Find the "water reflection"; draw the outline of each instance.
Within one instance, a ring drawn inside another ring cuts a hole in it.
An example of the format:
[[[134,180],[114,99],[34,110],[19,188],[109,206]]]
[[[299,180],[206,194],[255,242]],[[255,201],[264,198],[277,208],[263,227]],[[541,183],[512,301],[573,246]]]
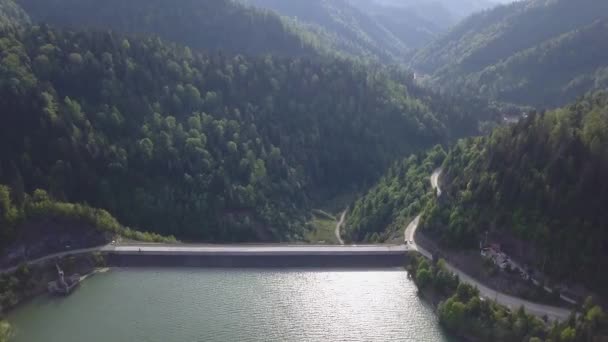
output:
[[[264,270],[140,269],[123,269],[99,275],[86,282],[75,294],[61,301],[39,298],[12,313],[9,317],[19,331],[17,341],[147,341],[153,342],[192,341],[448,341],[439,328],[432,310],[418,298],[415,288],[403,270],[361,271]]]

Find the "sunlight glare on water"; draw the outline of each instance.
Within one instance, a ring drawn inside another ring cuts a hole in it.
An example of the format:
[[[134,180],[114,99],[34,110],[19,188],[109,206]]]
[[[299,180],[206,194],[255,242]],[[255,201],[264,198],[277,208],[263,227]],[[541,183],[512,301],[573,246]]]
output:
[[[214,270],[192,269],[118,269],[106,274],[99,274],[88,280],[71,297],[56,299],[40,297],[10,314],[9,318],[17,330],[16,342],[53,341],[143,341],[158,342],[181,341],[443,341],[449,341],[440,329],[435,315],[430,307],[420,300],[414,285],[403,270],[361,271],[273,270],[240,270],[230,269]]]

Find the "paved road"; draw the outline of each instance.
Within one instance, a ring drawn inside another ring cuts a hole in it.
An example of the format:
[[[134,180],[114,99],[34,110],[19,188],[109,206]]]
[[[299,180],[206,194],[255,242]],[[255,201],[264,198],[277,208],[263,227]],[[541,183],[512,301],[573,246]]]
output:
[[[458,276],[460,280],[478,288],[482,297],[490,300],[494,300],[498,303],[511,309],[515,310],[522,306],[526,309],[527,312],[539,317],[547,316],[550,321],[554,320],[563,321],[569,318],[570,311],[563,308],[540,304],[532,302],[505,294],[492,289],[484,285],[452,265],[446,262],[446,268]],[[410,250],[415,250],[419,252],[427,258],[431,259],[433,255],[415,243],[415,234],[419,224],[420,218],[420,214],[407,227],[405,233],[405,240]],[[432,187],[436,190],[438,196],[442,195],[439,187],[438,180],[443,170],[439,169],[433,172],[430,179]],[[414,243],[408,243],[410,241]]]
[[[347,209],[342,212],[339,222],[336,224],[335,233],[336,239],[337,239],[340,245],[344,245],[344,242],[342,238],[341,237],[341,231],[340,233],[341,227],[344,223],[346,214],[348,209]]]
[[[50,255],[29,261],[29,265],[38,264],[58,258],[74,255],[96,252],[101,252],[119,254],[168,255],[230,255],[239,256],[258,255],[279,256],[302,255],[385,255],[406,254],[407,248],[403,245],[350,245],[346,246],[330,245],[291,245],[287,244],[247,245],[225,245],[167,244],[126,244],[124,245],[107,245],[91,248],[67,251]],[[13,272],[19,267],[13,267],[0,270],[0,274]]]
[[[210,254],[219,255],[379,255],[404,254],[407,250],[405,246],[401,245],[350,245],[346,246],[330,245],[320,245],[316,246],[306,245],[121,245],[117,246],[106,246],[101,251],[119,254],[135,254],[139,253],[146,254],[171,255],[206,255]]]

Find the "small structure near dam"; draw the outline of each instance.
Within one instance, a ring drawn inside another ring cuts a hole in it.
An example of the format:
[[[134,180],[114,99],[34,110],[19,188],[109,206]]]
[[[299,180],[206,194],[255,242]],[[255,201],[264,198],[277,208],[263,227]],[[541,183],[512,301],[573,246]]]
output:
[[[49,282],[47,286],[49,293],[56,295],[62,295],[64,296],[70,294],[80,283],[81,278],[79,274],[74,274],[67,278],[65,278],[64,272],[56,263],[56,267],[58,275],[58,280]]]

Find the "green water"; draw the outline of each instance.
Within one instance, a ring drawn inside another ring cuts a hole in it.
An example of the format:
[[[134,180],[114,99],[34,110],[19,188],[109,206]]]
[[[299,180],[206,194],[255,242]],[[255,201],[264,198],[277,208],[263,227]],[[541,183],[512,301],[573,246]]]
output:
[[[59,342],[134,341],[158,342],[185,341],[449,341],[440,329],[432,309],[418,298],[414,284],[408,279],[406,272],[395,270],[375,271],[253,270],[226,269],[219,270],[197,269],[130,269],[114,269],[90,278],[74,293],[66,298],[39,297],[12,312],[8,318],[16,330],[15,342],[55,341]]]

